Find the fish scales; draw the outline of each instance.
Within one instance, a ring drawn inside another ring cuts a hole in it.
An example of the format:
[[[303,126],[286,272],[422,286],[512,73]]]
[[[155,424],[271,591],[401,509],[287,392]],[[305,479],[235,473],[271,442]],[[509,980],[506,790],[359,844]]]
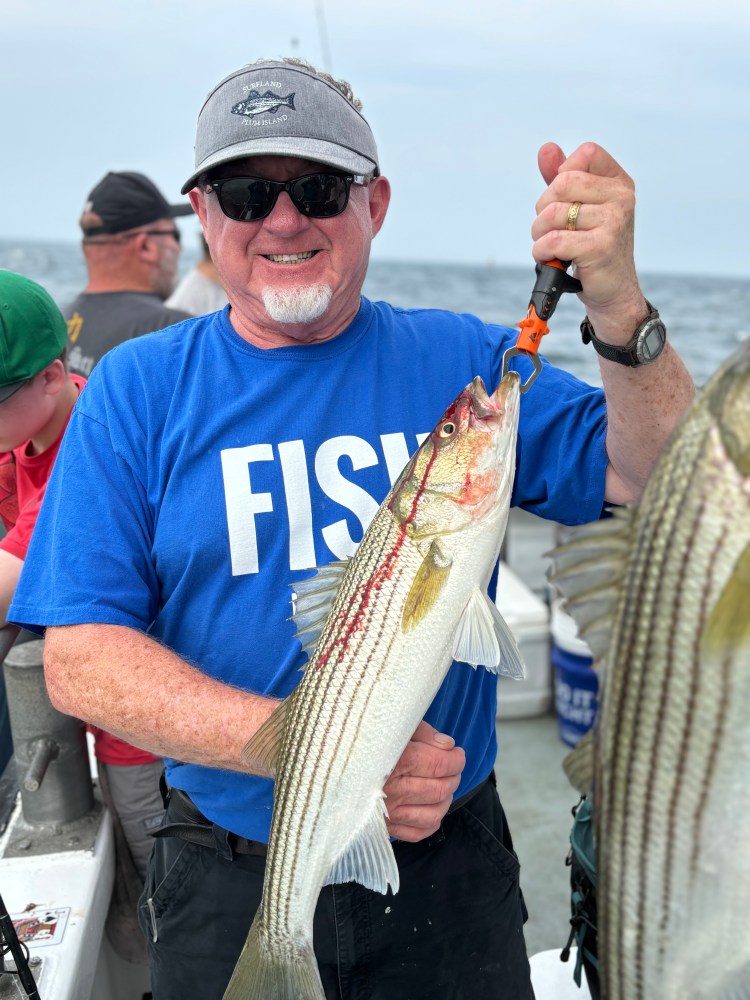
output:
[[[601,811],[608,821],[602,836],[607,843],[613,841],[613,830],[622,825],[624,832],[622,840],[623,851],[649,841],[649,826],[653,819],[656,796],[654,779],[660,773],[653,768],[651,754],[660,752],[660,738],[668,722],[663,717],[663,706],[668,705],[669,668],[660,676],[650,676],[646,666],[659,651],[653,649],[655,611],[665,614],[671,596],[662,589],[662,601],[657,600],[665,554],[673,542],[660,528],[670,515],[668,504],[673,494],[667,488],[654,504],[654,514],[642,535],[640,563],[630,576],[632,593],[630,606],[643,608],[640,624],[624,623],[630,634],[630,641],[617,644],[619,662],[632,672],[629,685],[614,686],[612,711],[617,720],[610,732],[621,732],[626,728],[633,730],[633,743],[642,743],[641,733],[652,729],[655,734],[654,745],[647,745],[648,755],[637,756],[630,753],[632,747],[621,742],[611,747],[613,772],[625,766],[625,780],[612,788],[614,801],[601,804]],[[620,854],[601,874],[603,897],[617,900],[618,920],[609,922],[610,930],[622,926],[625,909],[642,904],[636,924],[638,934],[642,935],[644,926],[643,909],[648,898],[646,878],[650,869],[642,864],[638,882],[629,891],[624,876],[631,862]],[[610,954],[615,947],[620,969],[624,966],[623,939],[619,937],[610,944]],[[617,889],[610,891],[607,882],[610,871],[617,880]],[[673,616],[670,628],[671,635],[679,634],[679,627]],[[610,672],[615,678],[621,675],[623,668],[616,664]],[[634,949],[637,956],[643,954],[640,940]],[[602,722],[602,739],[606,741],[606,723]],[[650,690],[654,683],[661,689],[657,692]],[[636,978],[641,976],[636,964]],[[605,741],[605,755],[609,748]],[[670,823],[668,837],[672,834]]]
[[[610,733],[632,730],[634,744],[641,742],[641,733],[654,732],[654,746],[648,746],[649,753],[639,756],[631,753],[631,745],[620,742],[611,747],[613,772],[626,765],[624,781],[611,789],[620,797],[610,808],[601,807],[609,822],[603,836],[609,843],[619,823],[627,831],[633,818],[643,824],[623,836],[623,844],[637,848],[643,837],[647,840],[655,799],[654,777],[660,773],[651,766],[651,753],[658,752],[660,739],[669,723],[663,716],[664,706],[669,706],[667,686],[672,675],[668,667],[662,674],[649,673],[648,664],[661,655],[671,661],[671,650],[679,639],[679,623],[674,613],[665,633],[664,649],[657,648],[662,634],[655,627],[657,615],[663,620],[671,604],[673,593],[662,586],[683,579],[677,568],[671,573],[668,563],[671,551],[684,563],[685,555],[674,535],[679,520],[682,494],[675,489],[674,475],[678,468],[674,466],[670,473],[657,481],[653,502],[643,504],[648,511],[636,549],[638,560],[629,576],[630,587],[627,603],[636,620],[623,619],[623,638],[613,637],[618,658],[612,671],[614,688],[612,710],[617,720]],[[637,905],[622,882],[628,860],[620,858],[619,882],[615,895],[620,913],[619,926],[625,907]],[[648,869],[642,865],[638,899],[647,899],[643,882]],[[617,682],[628,670],[632,672],[627,684]],[[603,719],[602,738],[606,740],[606,723]],[[622,952],[623,941],[618,939],[618,955]],[[638,933],[642,934],[643,922],[638,923]],[[642,792],[644,802],[637,801]]]
[[[523,671],[511,633],[485,593],[505,531],[514,472],[520,378],[512,371],[490,398],[479,378],[463,391],[410,461],[374,517],[351,561],[324,567],[316,577],[295,586],[297,635],[312,652],[301,683],[251,740],[244,755],[275,774],[276,785],[262,901],[224,1000],[321,1000],[323,995],[312,946],[312,919],[321,887],[328,882],[356,881],[379,892],[398,889],[398,871],[386,828],[383,786],[434,697],[454,656],[517,676]]]
[[[597,860],[597,911],[601,994],[604,1000],[746,1000],[750,995],[750,853],[747,849],[750,822],[750,628],[737,626],[738,641],[725,641],[715,622],[720,603],[739,593],[748,619],[748,576],[750,540],[750,344],[713,378],[667,445],[630,522],[631,542],[613,615],[611,642],[603,657],[603,691],[594,737],[594,805]],[[581,591],[560,580],[572,615],[580,614]]]
[[[616,902],[617,918],[603,921],[610,934],[604,952],[618,956],[610,975],[617,976],[619,996],[629,996],[627,941],[619,930],[626,925],[628,911],[636,912],[634,987],[640,997],[658,969],[651,968],[645,937],[657,932],[657,944],[651,959],[658,964],[671,928],[671,909],[679,886],[687,887],[694,876],[695,846],[689,851],[680,849],[681,832],[697,822],[711,775],[707,766],[715,760],[695,733],[721,732],[722,708],[726,703],[726,674],[720,680],[701,668],[696,642],[695,613],[705,620],[706,610],[725,577],[717,576],[716,554],[722,551],[724,517],[717,517],[702,495],[685,490],[678,477],[689,475],[710,447],[710,433],[694,433],[695,441],[682,439],[667,458],[672,464],[671,475],[666,476],[640,544],[641,558],[630,580],[641,588],[631,606],[641,608],[641,619],[631,631],[636,641],[615,643],[619,656],[607,676],[631,678],[616,691],[612,710],[618,713],[617,724],[609,729],[609,737],[630,727],[633,742],[612,745],[613,773],[624,772],[623,781],[611,787],[615,802],[604,799],[600,811],[609,819],[600,839],[617,843],[615,832],[622,823],[622,849],[602,871],[602,898]],[[649,670],[649,664],[662,660],[666,666],[662,672]],[[642,864],[643,845],[649,845],[648,865]],[[640,870],[637,882],[629,877],[633,870]],[[698,844],[694,828],[689,839]],[[679,671],[677,661],[690,666]]]
[[[298,832],[294,854],[280,857],[278,867],[269,859],[275,891],[268,902],[272,907],[275,900],[286,900],[287,909],[281,919],[288,920],[292,897],[281,882],[275,880],[275,866],[291,874],[299,860],[299,847],[316,837],[322,809],[331,782],[335,782],[348,765],[352,749],[358,740],[369,736],[362,729],[362,724],[388,654],[400,629],[400,618],[393,614],[393,604],[404,601],[422,558],[409,548],[403,549],[398,565],[380,587],[379,612],[375,620],[370,616],[367,629],[351,629],[347,626],[360,614],[358,577],[367,578],[383,565],[400,534],[381,516],[381,524],[375,525],[366,547],[360,546],[354,557],[357,564],[349,578],[352,585],[341,590],[315,653],[307,669],[313,673],[313,680],[305,689],[305,697],[295,700],[290,722],[296,733],[294,752],[280,758],[277,779],[278,786],[288,789],[289,794],[275,798],[275,814],[271,837],[296,825]],[[348,657],[347,670],[320,670],[318,660],[331,660],[333,650],[340,661]],[[376,724],[386,726],[389,704],[377,715]],[[293,773],[301,758],[305,769],[299,778]],[[336,637],[342,633],[347,636],[346,643],[339,643]],[[308,795],[310,788],[318,792],[314,798]]]

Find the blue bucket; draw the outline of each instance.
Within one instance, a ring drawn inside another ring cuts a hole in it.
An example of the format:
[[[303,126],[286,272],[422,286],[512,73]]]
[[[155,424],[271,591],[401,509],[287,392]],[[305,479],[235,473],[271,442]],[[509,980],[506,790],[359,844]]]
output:
[[[598,677],[592,666],[592,657],[589,648],[577,635],[577,628],[573,619],[562,611],[560,600],[552,604],[551,623],[551,659],[555,680],[555,703],[560,739],[568,746],[575,746],[593,724],[597,709]]]

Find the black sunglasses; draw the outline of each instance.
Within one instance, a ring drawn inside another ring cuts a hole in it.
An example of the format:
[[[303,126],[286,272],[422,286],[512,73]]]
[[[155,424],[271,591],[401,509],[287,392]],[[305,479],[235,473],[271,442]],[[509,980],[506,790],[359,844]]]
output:
[[[216,194],[222,211],[227,217],[235,221],[259,221],[271,213],[281,192],[287,192],[298,211],[307,217],[316,218],[332,218],[342,213],[348,205],[350,188],[354,179],[353,175],[324,172],[315,172],[284,182],[249,176],[231,177],[210,181],[208,185]]]
[[[175,227],[174,229],[158,230],[142,230],[132,236],[145,235],[155,236],[160,235],[173,237],[178,244],[181,242],[181,234],[179,229]]]

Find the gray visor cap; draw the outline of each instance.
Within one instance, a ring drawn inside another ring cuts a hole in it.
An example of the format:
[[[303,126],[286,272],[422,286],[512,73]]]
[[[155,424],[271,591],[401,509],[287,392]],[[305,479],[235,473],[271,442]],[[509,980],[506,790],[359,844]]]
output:
[[[209,94],[199,114],[195,148],[195,169],[180,191],[184,194],[194,187],[200,174],[223,163],[247,157],[265,155],[291,156],[320,162],[355,175],[379,174],[376,145],[369,124],[339,90],[303,67],[274,61],[245,67],[222,80]]]

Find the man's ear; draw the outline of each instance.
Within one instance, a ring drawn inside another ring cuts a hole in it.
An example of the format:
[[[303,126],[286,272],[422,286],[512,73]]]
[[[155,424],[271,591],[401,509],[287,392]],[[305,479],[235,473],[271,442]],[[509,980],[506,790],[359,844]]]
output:
[[[373,236],[378,233],[385,219],[390,200],[390,184],[386,177],[382,176],[378,176],[372,180],[368,186],[371,219],[372,221],[372,232]]]
[[[205,233],[206,217],[205,192],[196,187],[188,191],[188,197],[195,213],[199,218]]]
[[[45,393],[52,395],[59,393],[66,384],[68,376],[62,361],[58,358],[41,371],[40,375],[44,385]]]
[[[158,262],[161,256],[161,248],[157,239],[153,239],[146,232],[139,232],[128,240],[133,252],[138,258],[143,259],[152,264]]]

